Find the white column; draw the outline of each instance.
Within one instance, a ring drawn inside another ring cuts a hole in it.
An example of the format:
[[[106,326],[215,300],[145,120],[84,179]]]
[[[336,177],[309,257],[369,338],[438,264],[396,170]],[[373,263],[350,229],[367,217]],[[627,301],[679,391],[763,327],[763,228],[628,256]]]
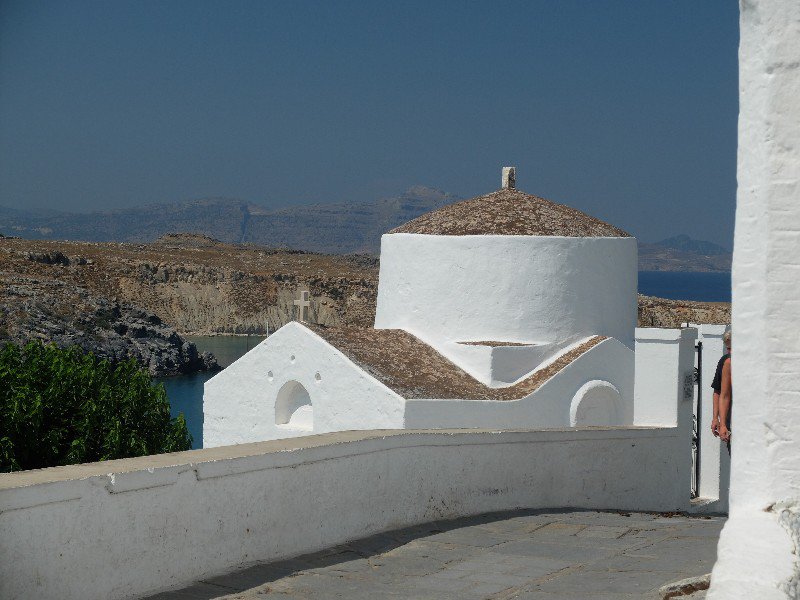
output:
[[[722,533],[709,598],[715,600],[735,598],[798,598],[800,591],[797,550],[800,527],[800,297],[800,3],[796,0],[748,0],[741,2],[740,99],[737,208],[733,268],[733,374],[734,398],[730,517]]]
[[[634,426],[676,427],[678,431],[672,451],[673,455],[680,456],[679,469],[673,481],[663,484],[676,486],[676,497],[684,499],[681,510],[690,510],[692,460],[691,456],[694,380],[695,341],[697,336],[697,330],[693,328],[673,329],[651,328],[636,328],[635,336]]]
[[[691,436],[694,361],[695,355],[694,343],[698,332],[693,328],[674,329],[656,328],[636,328],[635,334],[634,424],[638,426],[687,427]],[[691,437],[688,439],[686,451],[689,457]]]

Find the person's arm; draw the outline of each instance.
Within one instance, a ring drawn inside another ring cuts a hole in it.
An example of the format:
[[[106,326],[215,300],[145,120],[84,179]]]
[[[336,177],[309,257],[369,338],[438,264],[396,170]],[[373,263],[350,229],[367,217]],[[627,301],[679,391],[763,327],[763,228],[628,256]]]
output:
[[[711,423],[711,430],[713,435],[717,437],[719,436],[719,401],[720,395],[715,391],[713,395],[713,413]]]
[[[719,402],[719,437],[726,442],[730,439],[730,431],[728,428],[728,418],[730,411],[732,392],[731,365],[730,359],[725,361],[722,373],[722,384]]]
[[[719,417],[719,396],[721,389],[721,384],[722,370],[725,360],[724,356],[718,360],[715,371],[714,377],[711,384],[711,388],[713,389],[713,411],[711,423],[711,429],[714,436],[718,437]]]

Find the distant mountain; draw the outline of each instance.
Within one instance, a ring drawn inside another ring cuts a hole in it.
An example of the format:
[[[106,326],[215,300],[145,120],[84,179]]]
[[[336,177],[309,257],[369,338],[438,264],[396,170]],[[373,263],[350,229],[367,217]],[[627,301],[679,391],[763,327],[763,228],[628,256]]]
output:
[[[639,242],[639,271],[681,271],[714,272],[731,271],[732,255],[727,249],[708,241],[694,240],[684,233],[652,244]]]
[[[396,197],[360,203],[319,204],[272,210],[250,203],[237,200],[220,198],[177,202],[172,204],[148,205],[116,211],[85,213],[60,213],[52,211],[30,211],[0,207],[0,232],[29,239],[54,239],[88,241],[151,242],[168,233],[185,232],[204,234],[228,243],[250,243],[274,247],[283,247],[328,253],[379,253],[381,234],[424,213],[456,201],[459,197],[424,186],[417,186]]]
[[[656,242],[656,245],[673,249],[681,252],[706,256],[715,256],[731,254],[731,251],[721,246],[711,242],[692,239],[685,233]]]
[[[154,205],[147,205],[115,211],[84,213],[52,213],[19,210],[0,207],[0,232],[30,239],[55,239],[84,241],[149,242],[155,240],[165,233],[190,231],[203,233],[228,242],[239,242],[242,235],[242,227],[252,215],[266,212],[260,207],[242,201],[216,198]]]
[[[326,253],[361,253],[378,254],[380,250],[380,236],[389,230],[423,214],[459,200],[459,197],[435,189],[416,185],[397,197],[362,203],[319,204],[287,208],[270,212],[263,218],[253,219],[249,222],[246,236],[242,241],[272,246],[293,248]]]
[[[233,199],[215,198],[145,206],[107,212],[79,213],[24,210],[0,207],[0,233],[31,239],[54,239],[84,241],[150,243],[167,234],[187,232],[206,235],[226,243],[244,243],[333,254],[360,253],[379,254],[381,234],[425,213],[459,200],[457,196],[424,186],[417,186],[396,197],[376,201],[299,206],[270,210],[255,204]],[[724,248],[711,242],[696,240],[682,234],[651,244],[639,242],[639,269],[670,271],[730,271],[732,255]]]

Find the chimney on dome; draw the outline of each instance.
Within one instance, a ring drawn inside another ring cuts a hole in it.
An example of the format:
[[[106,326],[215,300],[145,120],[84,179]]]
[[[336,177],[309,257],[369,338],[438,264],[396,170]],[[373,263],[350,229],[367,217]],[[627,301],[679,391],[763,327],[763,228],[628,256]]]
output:
[[[515,167],[502,167],[502,189],[515,189]]]

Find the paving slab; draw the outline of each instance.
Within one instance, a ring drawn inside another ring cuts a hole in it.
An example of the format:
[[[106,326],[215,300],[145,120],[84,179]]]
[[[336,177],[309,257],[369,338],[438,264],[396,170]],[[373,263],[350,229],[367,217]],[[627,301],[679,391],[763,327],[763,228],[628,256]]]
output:
[[[566,540],[562,543],[550,541],[528,540],[514,541],[492,548],[493,552],[510,555],[545,558],[564,560],[572,564],[579,564],[593,562],[602,558],[613,556],[619,552],[617,550],[572,542]]]
[[[266,598],[301,600],[380,598],[486,600],[584,600],[659,599],[659,587],[680,580],[708,573],[715,560],[717,540],[725,518],[633,513],[556,510],[552,511],[515,511],[427,524],[372,536],[319,552],[272,563],[254,565],[180,589],[150,596],[150,600],[209,600],[213,598],[231,600],[262,600]]]
[[[631,531],[631,529],[627,527],[600,525],[590,525],[577,533],[576,536],[580,538],[613,539],[619,539]]]
[[[591,598],[594,594],[601,593],[612,594],[621,592],[635,595],[639,598],[643,598],[649,595],[656,597],[659,589],[667,582],[681,580],[682,572],[615,571],[575,571],[541,584],[536,584],[535,591],[550,592],[555,598],[560,594],[568,593],[581,595],[585,598]]]

